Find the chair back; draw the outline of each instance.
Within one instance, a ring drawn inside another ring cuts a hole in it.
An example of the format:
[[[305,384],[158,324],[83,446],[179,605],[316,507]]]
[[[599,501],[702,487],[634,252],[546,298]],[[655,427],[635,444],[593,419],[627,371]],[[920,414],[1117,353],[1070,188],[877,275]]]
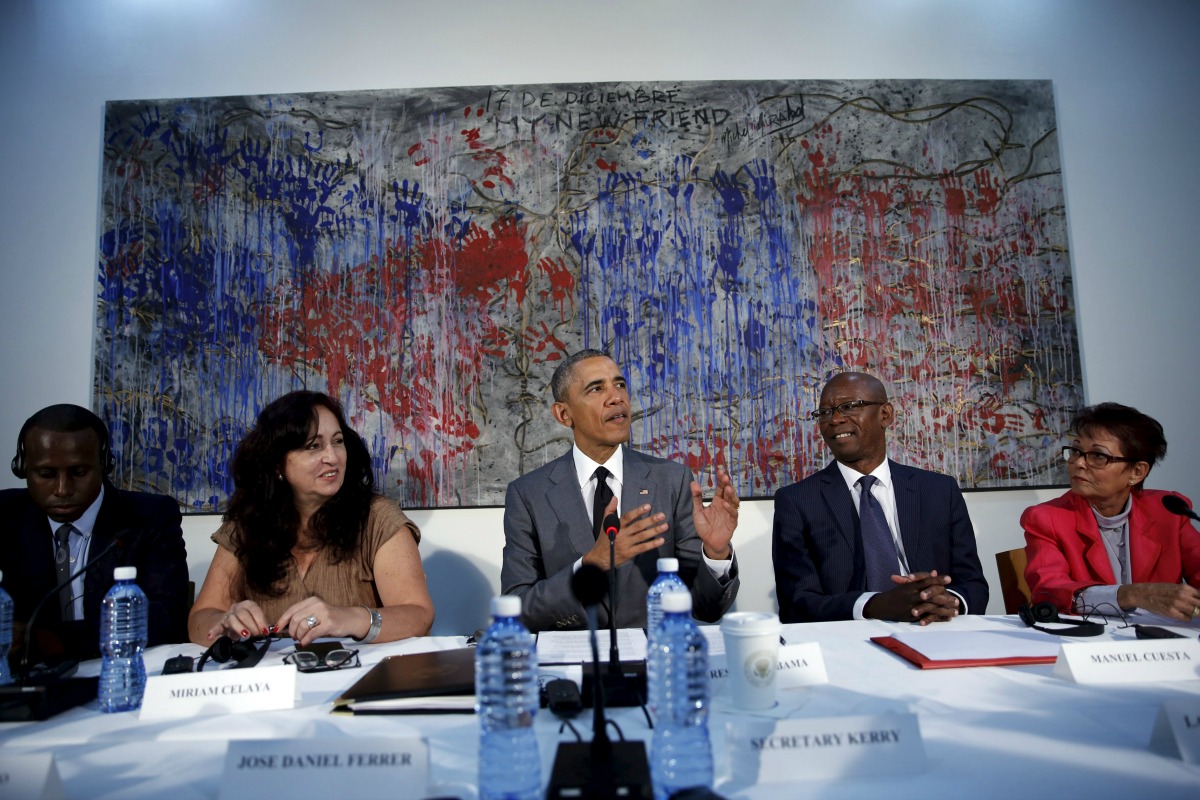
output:
[[[1030,602],[1030,590],[1024,575],[1027,559],[1024,547],[996,553],[996,558],[1005,610],[1006,614],[1016,614],[1020,606]]]

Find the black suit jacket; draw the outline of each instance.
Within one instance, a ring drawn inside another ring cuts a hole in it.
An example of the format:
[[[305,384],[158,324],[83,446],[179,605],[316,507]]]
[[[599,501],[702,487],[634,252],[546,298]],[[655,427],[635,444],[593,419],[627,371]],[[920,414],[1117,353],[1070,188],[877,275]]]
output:
[[[594,545],[590,510],[584,506],[571,450],[565,455],[511,482],[507,489],[504,518],[505,544],[501,578],[502,592],[522,597],[524,622],[532,631],[586,628],[584,609],[571,592],[572,565]],[[704,621],[717,621],[734,602],[739,586],[735,556],[727,583],[720,583],[703,563],[702,544],[692,521],[691,473],[684,465],[624,448],[621,512],[649,502],[653,512],[665,512],[668,525],[664,544],[620,566],[616,571],[618,627],[644,627],[646,623],[645,592],[656,577],[658,557],[676,557],[680,563],[680,576],[692,591],[694,617]],[[601,627],[609,626],[607,599],[598,614]]]
[[[94,564],[85,575],[84,620],[63,622],[57,600],[51,599],[41,608],[34,629],[34,648],[29,663],[45,659],[71,658],[80,660],[99,657],[99,611],[102,599],[113,583],[113,569],[119,566],[136,566],[138,573],[136,581],[148,597],[148,646],[187,641],[188,585],[189,578],[179,508],[173,499],[157,495],[122,491],[106,483],[102,502],[92,534],[88,557]],[[4,587],[14,599],[14,620],[25,624],[36,605],[57,583],[51,529],[45,513],[33,503],[27,489],[0,490],[0,561]],[[101,557],[117,533],[128,529],[132,535]]]
[[[785,623],[852,619],[855,602],[866,590],[865,565],[858,516],[849,490],[835,461],[816,474],[776,491],[772,551],[781,621]],[[977,553],[972,524],[956,481],[949,476],[905,466],[889,460],[896,500],[898,525],[911,572],[937,571],[952,578],[950,587],[966,601],[969,613],[984,614],[990,594]]]

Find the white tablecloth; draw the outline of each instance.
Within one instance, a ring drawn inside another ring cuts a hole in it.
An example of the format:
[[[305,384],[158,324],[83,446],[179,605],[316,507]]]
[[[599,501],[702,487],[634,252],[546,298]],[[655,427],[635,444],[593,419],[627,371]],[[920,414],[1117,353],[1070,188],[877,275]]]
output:
[[[802,780],[787,788],[776,785],[734,786],[729,783],[729,761],[724,744],[726,725],[739,718],[717,711],[711,717],[718,792],[729,798],[819,797],[823,798],[898,797],[1089,797],[1164,798],[1200,796],[1200,768],[1149,751],[1148,744],[1158,711],[1165,699],[1200,699],[1200,681],[1097,687],[1077,685],[1052,675],[1052,666],[998,667],[921,671],[869,642],[869,637],[904,632],[1020,628],[1016,617],[965,617],[926,629],[873,621],[785,625],[787,643],[819,641],[830,681],[825,685],[790,691],[796,718],[907,712],[918,715],[929,767],[917,776]],[[295,710],[211,716],[168,722],[141,722],[136,713],[100,714],[94,701],[43,722],[0,725],[0,745],[10,755],[17,751],[53,753],[69,798],[215,798],[218,792],[229,739],[365,736],[424,736],[431,747],[432,795],[474,798],[478,731],[474,715],[348,717],[329,715],[330,701],[385,655],[464,646],[461,637],[438,637],[359,647],[365,668],[298,676],[302,697]],[[573,737],[558,733],[558,721],[543,710],[537,722],[543,757],[543,779],[549,776],[557,743]],[[628,738],[649,741],[651,735],[639,710],[615,709],[614,714]],[[149,674],[158,674],[166,658],[181,653],[198,656],[202,647],[174,644],[149,650],[146,657]],[[279,663],[292,645],[277,643],[262,664]],[[1105,638],[1130,638],[1128,630],[1108,633]],[[576,724],[590,731],[589,711]],[[354,787],[347,787],[346,797],[363,797]]]

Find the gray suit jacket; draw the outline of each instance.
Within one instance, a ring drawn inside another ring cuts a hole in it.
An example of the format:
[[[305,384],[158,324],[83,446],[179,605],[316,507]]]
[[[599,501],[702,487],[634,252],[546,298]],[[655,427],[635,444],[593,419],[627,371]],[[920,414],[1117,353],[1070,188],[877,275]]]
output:
[[[594,546],[590,510],[585,508],[570,450],[565,455],[511,482],[507,489],[504,519],[505,545],[501,579],[503,593],[522,597],[524,622],[532,631],[585,628],[584,609],[571,592],[572,565]],[[617,627],[644,627],[646,623],[645,594],[656,575],[658,557],[678,557],[681,576],[693,592],[693,616],[704,621],[717,621],[733,603],[739,586],[736,556],[727,583],[721,584],[703,563],[702,546],[692,521],[691,472],[683,465],[624,448],[621,512],[649,502],[653,512],[665,512],[669,526],[662,547],[642,554],[617,568]],[[606,628],[610,622],[607,599],[599,611],[599,625]]]

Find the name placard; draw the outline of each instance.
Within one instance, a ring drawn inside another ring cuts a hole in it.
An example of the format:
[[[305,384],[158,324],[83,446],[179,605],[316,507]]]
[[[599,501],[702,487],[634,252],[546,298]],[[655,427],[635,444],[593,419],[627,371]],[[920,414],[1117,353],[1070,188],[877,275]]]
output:
[[[311,798],[389,798],[393,800],[417,800],[427,795],[429,771],[429,748],[425,741],[418,738],[350,738],[243,740],[229,741],[219,800],[261,800],[266,797]]]
[[[1083,684],[1152,682],[1156,681],[1195,680],[1200,677],[1200,641],[1185,639],[1162,639],[1091,643],[1063,643],[1053,671],[1062,678]]]
[[[882,714],[878,715],[779,720],[773,722],[756,719],[741,720],[727,724],[726,736],[734,782],[747,784],[788,782],[816,778],[908,774],[925,771],[926,758],[917,717],[912,714]]]
[[[828,683],[828,678],[819,643],[809,642],[779,647],[777,662],[776,683],[778,689],[786,689]],[[725,690],[728,676],[727,659],[725,653],[709,656],[709,669],[712,692],[714,697]]]
[[[1165,701],[1159,712],[1151,738],[1150,748],[1162,755],[1173,758],[1178,758],[1190,764],[1200,764],[1200,699],[1179,699]]]
[[[290,709],[294,708],[297,700],[297,671],[294,666],[281,665],[246,669],[228,669],[210,672],[154,676],[148,678],[139,718],[145,720],[170,719],[208,714]]]
[[[66,794],[51,753],[24,754],[18,755],[11,752],[0,751],[0,798],[29,798],[33,800],[65,800]]]

